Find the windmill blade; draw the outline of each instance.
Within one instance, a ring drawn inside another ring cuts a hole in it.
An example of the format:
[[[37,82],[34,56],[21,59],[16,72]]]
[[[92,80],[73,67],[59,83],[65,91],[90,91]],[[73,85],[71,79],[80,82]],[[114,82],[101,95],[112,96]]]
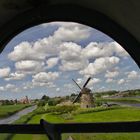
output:
[[[74,79],[72,79],[77,86],[78,86],[81,91],[82,89]]]
[[[83,87],[83,88],[86,87],[86,86],[91,79],[91,77],[89,77]]]
[[[74,99],[73,103],[77,102],[81,96],[81,91],[75,99]]]

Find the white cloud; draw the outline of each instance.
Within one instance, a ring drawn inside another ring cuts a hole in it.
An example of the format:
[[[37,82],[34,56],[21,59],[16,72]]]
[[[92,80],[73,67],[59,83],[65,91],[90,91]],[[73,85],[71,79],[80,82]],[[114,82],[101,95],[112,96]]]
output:
[[[104,71],[112,67],[118,63],[119,63],[120,59],[117,57],[113,56],[111,57],[105,57],[97,58],[93,63],[89,63],[89,65],[85,69],[80,71],[80,74],[87,75],[95,75]]]
[[[57,48],[56,48],[52,45],[58,42],[53,42],[53,41],[52,37],[48,37],[50,38],[45,38],[41,40],[39,40],[33,43],[32,41],[31,43],[26,41],[27,42],[22,42],[16,46],[15,46],[13,51],[12,52],[8,54],[8,58],[13,61],[30,60],[43,60],[48,56],[50,56],[56,54]]]
[[[56,88],[56,91],[59,92],[60,90],[60,88]]]
[[[32,48],[32,44],[26,41],[24,42],[23,42],[14,47],[14,50],[8,54],[8,58],[13,61],[18,61],[23,60],[32,59],[32,56],[35,60],[37,57],[38,56],[34,55],[35,53]]]
[[[109,56],[113,55],[113,48],[108,46],[111,44],[109,43],[102,43],[92,42],[90,43],[84,48],[82,52],[83,56],[86,56],[89,60],[91,58],[102,57]]]
[[[91,28],[88,26],[77,23],[73,22],[53,22],[49,23],[44,23],[40,25],[45,28],[49,26],[56,26],[61,27],[59,26],[64,27],[73,27],[77,26],[85,28]]]
[[[110,78],[109,77],[106,81],[106,83],[110,83],[114,82],[114,80]]]
[[[57,65],[57,64],[59,60],[59,58],[55,57],[53,58],[49,58],[46,63],[47,63],[47,69],[52,68],[56,65]]]
[[[15,85],[13,84],[8,84],[4,87],[8,90],[11,90],[15,88]]]
[[[125,57],[129,56],[129,55],[125,49],[120,45],[116,42],[112,42],[112,46],[113,46],[116,54],[121,57]]]
[[[113,78],[119,75],[119,72],[118,71],[114,69],[115,70],[109,71],[107,71],[105,75],[106,78]]]
[[[74,85],[74,83],[66,83],[65,85],[64,83],[64,88],[69,89],[73,89],[77,86]]]
[[[13,92],[17,92],[21,91],[21,89],[15,85],[10,83],[6,84],[5,86],[1,86],[0,89],[0,91],[6,91]]]
[[[77,83],[81,85],[83,83],[83,79],[79,78],[76,80]]]
[[[35,87],[44,87],[53,88],[57,86],[52,82],[46,82],[48,83],[42,82],[38,82],[33,80],[32,82],[32,86]]]
[[[25,61],[20,61],[15,63],[15,66],[18,72],[19,71],[22,73],[34,73],[42,71],[44,71],[44,64],[45,66],[44,62],[37,61],[31,60],[23,60]]]
[[[22,42],[16,46],[15,46],[13,51],[12,52],[8,54],[8,58],[13,61],[31,60],[43,60],[47,57],[53,56],[57,54],[59,50],[58,49],[60,44],[64,43],[62,42],[73,41],[79,41],[88,38],[90,34],[89,28],[87,28],[87,26],[82,25],[74,23],[67,23],[67,25],[60,27],[56,30],[52,36],[46,37],[42,39],[38,39],[37,41],[33,42],[28,42],[26,41]]]
[[[87,87],[93,87],[94,85],[95,84],[100,82],[101,80],[97,78],[92,78],[87,85]]]
[[[45,72],[39,72],[41,73],[37,73],[37,74],[33,76],[33,82],[43,83],[47,83],[56,79],[59,77],[59,73],[57,72],[47,72],[49,73]]]
[[[120,79],[118,82],[118,84],[124,84],[125,82],[125,80],[124,79]]]
[[[94,84],[101,82],[101,80],[97,78],[93,78],[88,82],[87,87],[91,87],[90,88],[94,86]],[[81,87],[81,89],[84,83],[87,79],[88,78],[84,78],[84,80],[80,78],[79,77],[76,81]]]
[[[60,66],[60,70],[67,71],[71,71],[78,70],[82,69],[87,66],[87,62],[83,61],[85,62],[72,62],[62,61],[62,65]]]
[[[55,31],[54,36],[57,40],[66,41],[64,42],[69,41],[78,41],[88,38],[90,34],[89,29],[91,29],[86,26],[79,24],[77,24],[73,23],[75,24],[70,24],[66,26],[60,27],[59,27],[57,31]]]
[[[0,91],[4,91],[6,89],[2,86],[0,86]]]
[[[15,73],[11,73],[10,72],[9,77],[5,78],[6,81],[13,80],[20,80],[24,78],[25,78],[26,75],[24,73],[20,73],[16,72]]]
[[[81,52],[82,49],[81,46],[76,44],[77,43],[70,42],[66,42],[60,45],[60,54],[59,55],[60,59],[68,61],[73,61],[71,62],[75,61],[79,61],[80,60]]]
[[[138,72],[137,72],[133,70],[133,71],[127,73],[128,75],[128,79],[131,79],[129,80],[134,79],[135,79],[139,77]]]
[[[124,57],[128,56],[128,53],[116,42],[106,42],[100,43],[94,42],[90,42],[82,51],[82,55],[88,58],[88,59],[100,57],[107,57],[111,56],[115,54],[120,57]]]
[[[60,47],[60,51],[61,49],[59,56],[61,60],[61,64],[62,64],[60,67],[61,70],[66,71],[77,70],[82,69],[88,65],[88,60],[81,55],[81,50],[82,50],[81,46],[80,46],[75,43],[70,42],[67,42],[63,43]]]
[[[22,86],[24,90],[31,89],[33,88],[33,83],[31,82],[26,82],[22,84]]]
[[[0,78],[5,78],[9,76],[11,70],[10,67],[6,67],[4,68],[0,68]]]

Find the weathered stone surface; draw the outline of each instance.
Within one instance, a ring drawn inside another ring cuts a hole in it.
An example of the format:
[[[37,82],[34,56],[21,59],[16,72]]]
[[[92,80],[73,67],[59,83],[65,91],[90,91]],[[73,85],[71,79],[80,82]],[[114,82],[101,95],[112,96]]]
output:
[[[92,95],[89,89],[85,88],[84,88],[82,92],[81,101],[81,108],[89,108],[94,107],[94,100]]]

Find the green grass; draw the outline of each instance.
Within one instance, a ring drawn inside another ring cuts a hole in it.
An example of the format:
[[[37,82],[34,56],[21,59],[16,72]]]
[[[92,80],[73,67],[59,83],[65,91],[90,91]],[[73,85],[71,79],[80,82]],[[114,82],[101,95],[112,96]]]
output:
[[[61,123],[64,122],[108,122],[113,121],[111,122],[122,121],[139,121],[140,119],[140,109],[136,108],[128,107],[127,108],[123,107],[124,108],[118,108],[110,110],[106,110],[94,112],[78,114],[73,115],[73,118],[71,119],[66,120],[60,115],[55,115],[50,113],[37,115],[33,117],[29,123],[39,123],[39,120],[43,118],[44,119],[49,122]]]
[[[79,114],[74,117],[74,121],[77,122],[86,122],[84,121],[89,122],[110,122],[125,121],[139,121],[140,119],[140,109],[132,108],[119,108],[121,109],[116,109],[103,111],[94,113],[84,114]]]
[[[39,123],[40,119],[42,119],[42,118],[50,122],[56,123],[75,122],[110,122],[110,121],[114,122],[119,121],[139,121],[140,119],[140,109],[132,107],[115,107],[111,108],[105,108],[85,109],[79,109],[76,113],[72,113],[73,115],[74,116],[70,119],[65,119],[62,115],[56,115],[49,113],[39,114],[39,111],[37,115],[31,115],[38,111],[34,111],[34,113],[30,113],[23,119],[20,120],[25,120],[25,118],[31,117],[28,122],[28,123],[32,124],[33,123]],[[109,134],[64,134],[62,140],[67,140],[68,136],[72,136],[74,139],[75,140],[139,140],[140,138],[140,133],[111,133]],[[46,136],[44,135],[20,135],[18,134],[13,136],[11,140],[23,140],[27,139],[28,140],[48,140]]]
[[[17,104],[19,105],[1,105],[0,108],[0,119],[3,118],[7,117],[25,108],[29,106],[30,105],[21,104]]]
[[[140,138],[140,133],[112,133],[104,134],[106,133],[103,133],[99,134],[65,134],[62,136],[62,140],[67,140],[67,139],[69,136],[73,136],[71,137],[75,140],[139,140]]]
[[[130,103],[140,103],[140,98],[134,98],[136,97],[132,98],[123,97],[121,98],[100,98],[96,100],[101,101],[108,101],[117,102]]]
[[[112,133],[104,134],[106,133],[102,133],[100,134],[63,134],[62,136],[62,140],[67,140],[69,136],[73,136],[71,137],[75,140],[139,140],[140,138],[140,133]],[[45,135],[31,135],[27,134],[29,135],[23,134],[19,134],[15,135],[12,139],[13,140],[48,140],[47,136]]]

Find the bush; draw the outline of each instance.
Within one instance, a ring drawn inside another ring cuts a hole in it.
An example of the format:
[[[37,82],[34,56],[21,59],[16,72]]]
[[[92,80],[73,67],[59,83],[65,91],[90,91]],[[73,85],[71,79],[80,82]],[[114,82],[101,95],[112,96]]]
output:
[[[55,106],[61,102],[61,99],[49,99],[48,101],[48,105],[51,106]]]
[[[41,106],[45,106],[46,102],[44,100],[40,100],[38,104],[39,108]]]
[[[85,109],[79,108],[79,109],[71,113],[74,115],[79,114],[83,114],[90,113],[103,111],[115,109],[119,109],[121,107],[117,106],[114,106],[116,107],[108,107],[110,108],[102,107],[91,108]]]
[[[65,106],[60,106],[50,107],[45,110],[46,113],[50,113],[59,114],[69,113],[76,110],[77,108],[77,106],[73,105],[68,105],[70,106],[63,105]]]
[[[73,118],[72,114],[70,113],[64,113],[66,114],[62,114],[61,117],[66,120],[72,120]]]
[[[97,107],[102,105],[103,104],[102,101],[98,100],[95,100],[95,106]]]

